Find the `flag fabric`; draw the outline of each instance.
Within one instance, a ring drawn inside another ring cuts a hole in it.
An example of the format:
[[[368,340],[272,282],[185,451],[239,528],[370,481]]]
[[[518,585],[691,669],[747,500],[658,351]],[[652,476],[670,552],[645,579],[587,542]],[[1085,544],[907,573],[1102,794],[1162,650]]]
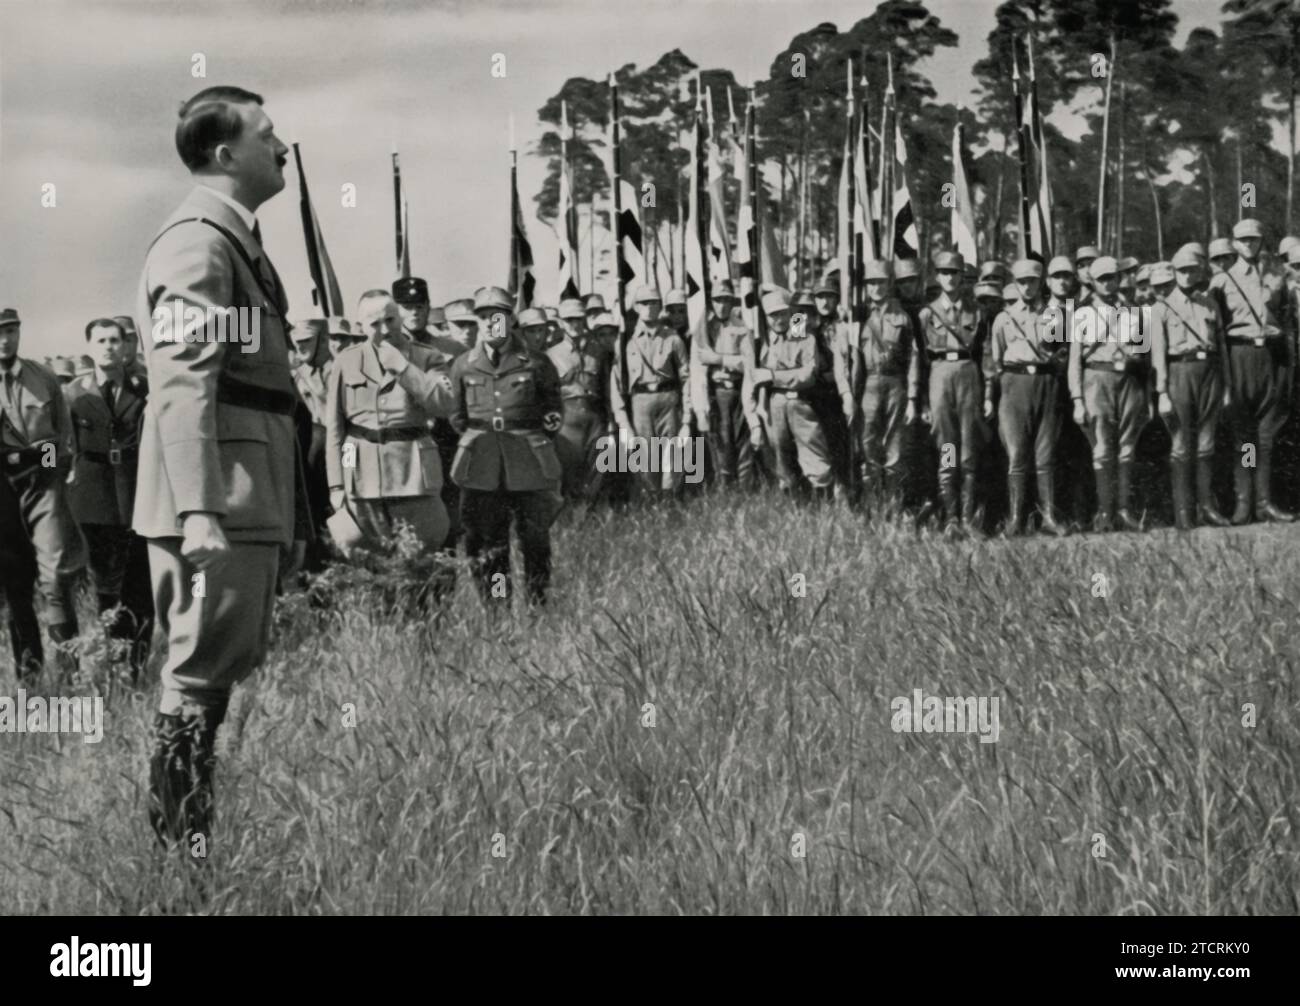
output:
[[[704,197],[707,177],[704,109],[700,94],[697,90],[696,108],[689,147],[689,184],[685,238],[685,291],[687,295],[688,323],[692,336],[697,336],[707,323],[709,274],[709,261],[705,253],[708,240],[707,202]]]
[[[850,309],[854,303],[854,289],[853,280],[856,273],[854,257],[855,201],[857,194],[856,188],[855,141],[856,100],[852,88],[852,61],[848,65],[848,86],[846,98],[846,117],[841,169],[838,188],[837,213],[837,246],[839,265],[840,305]]]
[[[740,187],[736,236],[736,247],[734,260],[739,280],[739,301],[750,319],[751,331],[758,332],[756,315],[759,308],[755,272],[755,224],[748,155],[753,151],[753,114],[751,108],[747,108],[745,114],[745,137],[742,145],[735,145],[735,168]]]
[[[559,193],[556,227],[559,246],[558,259],[558,289],[557,300],[576,298],[580,293],[579,273],[577,208],[573,198],[572,181],[567,154],[567,146],[570,133],[567,121],[567,103],[561,102],[560,141],[561,145],[560,162]]]
[[[974,209],[970,197],[964,162],[961,123],[954,124],[952,154],[954,197],[954,203],[951,209],[951,243],[967,263],[978,264]]]
[[[1031,46],[1030,55],[1028,100],[1024,104],[1024,119],[1020,126],[1025,136],[1025,147],[1032,202],[1029,208],[1030,238],[1034,252],[1046,263],[1052,257],[1053,225],[1047,154],[1043,136],[1042,119],[1033,67]]]
[[[893,150],[891,219],[889,231],[892,237],[892,255],[897,258],[910,258],[918,256],[920,243],[913,213],[907,179],[907,160],[906,149],[896,112],[892,115],[894,136]],[[892,93],[887,99],[892,109],[893,99]]]
[[[732,259],[729,235],[729,224],[725,206],[723,172],[719,150],[714,138],[710,134],[707,140],[707,173],[709,204],[710,274],[713,279],[720,278],[730,280],[732,276]]]
[[[507,289],[516,299],[516,312],[529,308],[534,302],[535,283],[532,252],[526,233],[523,215],[517,187],[517,169],[512,160],[511,175],[511,222],[510,267]]]
[[[858,124],[858,138],[855,151],[854,168],[854,180],[855,194],[853,228],[855,244],[855,259],[856,271],[854,282],[858,290],[862,288],[865,262],[879,258],[876,222],[872,212],[872,193],[870,187],[868,171],[869,157],[869,134],[866,102],[864,98]],[[863,83],[865,93],[865,77]]]
[[[644,258],[644,235],[641,222],[638,193],[629,181],[620,178],[619,236],[621,241],[623,254],[622,267],[622,280],[626,286],[652,281],[646,274]]]
[[[310,197],[298,144],[294,142],[293,146],[300,188],[300,205],[309,269],[313,285],[313,299],[320,314],[326,317],[343,316],[345,312],[340,286],[325,245],[319,222]]]

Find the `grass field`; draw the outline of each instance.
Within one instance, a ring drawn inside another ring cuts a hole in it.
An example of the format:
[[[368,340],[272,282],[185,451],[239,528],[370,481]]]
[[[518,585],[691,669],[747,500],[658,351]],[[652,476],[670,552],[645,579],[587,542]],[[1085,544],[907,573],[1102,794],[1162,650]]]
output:
[[[397,618],[360,586],[327,613],[290,598],[269,664],[239,692],[219,739],[218,820],[201,889],[186,863],[157,853],[145,819],[148,741],[156,690],[112,693],[104,742],[0,734],[0,909],[8,912],[423,913],[1297,913],[1300,887],[1300,699],[1297,694],[1300,531],[1261,529],[958,543],[835,509],[799,509],[750,498],[560,520],[554,605],[538,620],[521,611],[491,621],[463,580],[441,626]],[[894,732],[890,700],[920,688],[932,695],[998,697],[1001,735],[995,744],[967,734]],[[346,703],[356,705],[356,726],[344,726]]]

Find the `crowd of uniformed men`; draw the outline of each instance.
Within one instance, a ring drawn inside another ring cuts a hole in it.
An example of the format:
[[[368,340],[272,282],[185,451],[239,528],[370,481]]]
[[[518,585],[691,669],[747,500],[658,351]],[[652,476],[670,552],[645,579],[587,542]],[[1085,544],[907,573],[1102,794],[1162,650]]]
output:
[[[1272,501],[1272,451],[1289,406],[1295,358],[1300,241],[1287,237],[1278,251],[1290,274],[1281,282],[1261,269],[1261,224],[1246,218],[1227,239],[1183,246],[1170,261],[1144,265],[1081,247],[1075,257],[973,265],[950,251],[932,260],[937,288],[922,294],[917,260],[866,262],[864,320],[849,322],[834,272],[811,290],[760,292],[767,333],[761,346],[745,324],[731,282],[714,282],[707,331],[691,339],[684,291],[632,290],[628,337],[599,293],[514,313],[512,296],[497,287],[434,308],[424,279],[405,278],[361,297],[358,319],[305,319],[291,328],[307,494],[317,526],[328,526],[338,547],[384,549],[404,522],[426,549],[454,551],[462,536],[485,596],[507,597],[510,523],[521,540],[528,598],[542,601],[550,576],[549,528],[562,500],[628,493],[596,465],[606,436],[673,438],[704,435],[712,482],[753,488],[770,472],[783,492],[887,504],[899,501],[908,424],[928,424],[937,464],[937,509],[948,529],[984,533],[980,460],[996,429],[1006,456],[1007,533],[1022,533],[1032,497],[1042,532],[1068,533],[1056,501],[1058,449],[1063,423],[1075,422],[1090,444],[1096,499],[1094,529],[1141,529],[1133,504],[1135,449],[1142,426],[1158,413],[1171,432],[1170,473],[1177,527],[1293,519]],[[147,655],[153,620],[145,548],[131,528],[139,437],[149,382],[131,317],[99,318],[86,325],[87,357],[38,362],[17,358],[18,313],[0,312],[0,462],[0,536],[12,643],[20,671],[40,665],[44,655],[32,598],[39,583],[51,641],[64,644],[78,634],[73,588],[84,566],[98,606],[136,671]],[[1230,518],[1218,512],[1212,489],[1216,427],[1223,414],[1243,461],[1232,470],[1237,505]],[[683,473],[654,467],[634,477],[638,492],[680,493]],[[308,564],[319,568],[328,553],[321,541]]]

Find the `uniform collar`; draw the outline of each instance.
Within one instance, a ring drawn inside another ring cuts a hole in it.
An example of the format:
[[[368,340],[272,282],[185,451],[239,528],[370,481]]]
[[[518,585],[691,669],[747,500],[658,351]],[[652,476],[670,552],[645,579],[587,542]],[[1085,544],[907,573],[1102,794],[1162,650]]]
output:
[[[0,371],[0,374],[12,374],[15,381],[21,378],[23,369],[22,366],[23,361],[21,357],[16,357],[11,369],[7,371]]]
[[[252,211],[228,195],[206,184],[199,183],[197,187],[213,195],[234,210],[251,234],[257,226],[256,216]]]

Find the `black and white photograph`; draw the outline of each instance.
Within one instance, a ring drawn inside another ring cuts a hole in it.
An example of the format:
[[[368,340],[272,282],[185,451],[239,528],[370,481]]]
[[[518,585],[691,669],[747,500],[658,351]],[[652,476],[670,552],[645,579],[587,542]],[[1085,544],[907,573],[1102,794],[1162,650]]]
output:
[[[0,915],[146,921],[192,916],[994,916],[1111,923],[1068,972],[1107,987],[1169,979],[1231,994],[1253,980],[1246,918],[1300,913],[1300,221],[1296,177],[1300,2],[1291,0],[0,0],[0,618]],[[36,975],[151,984],[148,928],[107,944],[66,925],[23,964]]]

